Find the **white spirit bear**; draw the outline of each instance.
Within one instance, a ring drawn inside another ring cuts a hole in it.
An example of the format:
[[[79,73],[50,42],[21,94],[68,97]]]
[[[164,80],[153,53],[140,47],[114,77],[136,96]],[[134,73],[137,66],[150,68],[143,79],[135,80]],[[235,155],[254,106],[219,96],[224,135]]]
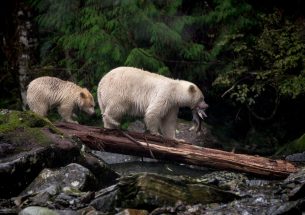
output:
[[[82,88],[74,83],[68,81],[64,81],[58,78],[45,76],[33,80],[28,86],[27,93],[27,103],[30,109],[34,112],[42,116],[46,116],[50,108],[57,107],[59,113],[65,122],[78,123],[72,119],[73,111],[77,108],[85,112],[90,115],[94,114],[94,107],[95,105],[94,100],[90,92],[86,88]]]
[[[164,137],[175,139],[175,131],[177,118],[179,107],[188,107],[193,110],[193,114],[205,115],[204,110],[209,106],[204,102],[204,97],[200,89],[194,84],[190,82],[181,80],[176,80],[135,68],[131,67],[120,67],[114,69],[105,75],[99,82],[97,93],[98,101],[103,117],[104,128],[118,128],[120,124],[121,118],[125,115],[144,117],[146,128],[150,133],[160,135],[159,130]]]

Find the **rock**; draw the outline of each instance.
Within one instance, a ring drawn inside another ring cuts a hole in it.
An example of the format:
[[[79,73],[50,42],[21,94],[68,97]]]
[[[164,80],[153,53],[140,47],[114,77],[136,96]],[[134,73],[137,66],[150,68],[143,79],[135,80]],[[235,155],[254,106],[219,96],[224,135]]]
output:
[[[302,215],[305,210],[305,199],[299,199],[301,200],[286,202],[281,203],[283,204],[278,205],[275,207],[271,207],[269,211],[268,210],[268,214],[277,215],[283,215],[292,214],[296,215],[298,214]]]
[[[305,161],[305,151],[301,153],[297,153],[289,155],[285,157],[285,160],[293,162],[297,162],[304,163]]]
[[[238,192],[243,189],[246,185],[248,178],[244,175],[245,174],[226,171],[214,171],[214,172],[206,174],[195,180],[198,182],[216,186],[224,190],[228,190],[236,192]]]
[[[116,207],[116,204],[118,193],[119,190],[117,185],[112,185],[112,186],[105,188],[101,190],[96,193],[96,197],[90,204],[92,207],[99,211],[104,212],[114,211]]]
[[[0,198],[6,198],[15,196],[23,190],[38,174],[44,167],[56,167],[65,165],[76,160],[80,153],[79,146],[68,138],[63,136],[48,120],[37,115],[31,112],[7,111],[2,110],[0,113],[0,150],[5,155],[0,157],[0,176],[1,180],[0,187]]]
[[[16,148],[10,144],[4,142],[0,142],[0,157],[3,157],[7,155],[12,153]]]
[[[97,195],[98,197],[90,204],[98,210],[102,210],[104,213],[105,204],[108,211],[111,207],[124,208],[133,208],[150,210],[165,205],[174,205],[179,200],[188,204],[193,204],[200,203],[205,204],[215,202],[228,202],[241,197],[231,192],[225,191],[213,186],[195,182],[182,177],[167,177],[155,174],[145,173],[141,173],[123,177],[119,179],[119,183],[107,190],[103,190]]]
[[[13,215],[18,214],[19,209],[14,206],[16,206],[13,200],[11,199],[0,199],[0,214],[2,214]]]
[[[280,192],[287,195],[288,199],[291,201],[300,199],[305,197],[305,167],[301,168],[300,169],[298,172],[290,174],[285,180],[281,187],[282,189]]]
[[[28,207],[24,209],[19,212],[19,215],[58,215],[60,214],[54,211],[44,207],[35,206],[31,206],[29,207]]]
[[[19,212],[19,215],[73,215],[84,214],[86,214],[81,212],[83,211],[77,212],[79,211],[67,210],[56,210],[50,209],[46,207],[34,206],[30,206],[25,208]]]
[[[115,214],[116,215],[147,215],[149,214],[148,211],[144,210],[128,209],[125,209],[120,212]]]
[[[15,198],[15,203],[18,207],[33,206],[37,206],[60,209],[71,209],[75,210],[86,207],[91,200],[95,198],[94,192],[89,191],[87,192],[82,192],[91,189],[95,189],[96,179],[90,171],[86,168],[78,164],[73,163],[68,165],[57,170],[44,169],[34,181],[22,192],[20,196]]]
[[[96,190],[114,184],[118,174],[113,171],[103,162],[85,152],[81,152],[81,145],[74,140],[65,136],[47,119],[39,116],[31,112],[9,111],[0,111],[0,176],[1,180],[0,187],[0,198],[7,198],[16,196],[29,185],[44,168],[55,168],[63,166],[73,162],[79,163],[88,168],[93,174],[97,176],[96,184],[92,184]]]
[[[45,190],[49,190],[48,192],[52,194],[56,194],[57,190],[61,191],[61,190],[65,189],[66,193],[70,187],[74,192],[81,191],[86,191],[94,189],[96,183],[96,179],[92,173],[86,168],[76,163],[72,163],[68,165],[57,170],[45,169],[39,174],[36,178],[21,194],[22,195],[37,193]]]
[[[100,158],[99,159],[92,155],[84,152],[81,155],[77,161],[77,163],[78,163],[87,168],[93,173],[96,178],[96,182],[95,189],[98,190],[105,187],[112,185],[116,183],[116,180],[119,176],[119,174],[112,169],[111,169],[109,165],[107,164]]]

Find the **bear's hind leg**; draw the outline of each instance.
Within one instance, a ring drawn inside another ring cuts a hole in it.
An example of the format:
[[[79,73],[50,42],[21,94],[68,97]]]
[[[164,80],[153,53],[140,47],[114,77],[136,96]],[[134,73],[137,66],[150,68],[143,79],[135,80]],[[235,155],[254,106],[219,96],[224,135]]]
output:
[[[43,103],[38,103],[40,104],[31,105],[33,104],[28,104],[31,111],[32,111],[41,116],[45,116],[43,117],[47,116],[48,110],[48,106]]]
[[[123,114],[127,113],[125,112],[125,108],[117,106],[116,107],[112,107],[108,106],[105,110],[105,111],[102,116],[103,116],[103,120],[104,128],[111,129],[115,129],[119,128],[120,124],[120,121],[123,115]]]

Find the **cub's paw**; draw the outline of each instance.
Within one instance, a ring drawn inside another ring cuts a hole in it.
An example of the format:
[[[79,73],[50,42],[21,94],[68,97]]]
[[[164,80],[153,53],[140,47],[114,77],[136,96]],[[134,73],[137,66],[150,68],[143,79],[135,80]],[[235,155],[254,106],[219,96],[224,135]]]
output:
[[[63,121],[76,124],[79,124],[78,121],[72,120],[73,119],[70,119],[66,120]]]
[[[183,139],[178,138],[174,138],[175,141],[183,143],[185,143],[187,142]]]

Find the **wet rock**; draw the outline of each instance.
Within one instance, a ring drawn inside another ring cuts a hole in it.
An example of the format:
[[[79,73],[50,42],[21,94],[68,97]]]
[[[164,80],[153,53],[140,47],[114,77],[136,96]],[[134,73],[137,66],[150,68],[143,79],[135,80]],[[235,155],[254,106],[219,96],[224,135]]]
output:
[[[97,158],[88,153],[82,153],[82,154],[76,162],[87,168],[92,172],[96,179],[96,182],[95,189],[98,190],[105,187],[112,185],[116,183],[116,180],[119,176],[120,175],[116,172],[106,163],[100,158]]]
[[[105,188],[101,190],[96,193],[96,197],[90,204],[90,206],[94,207],[97,210],[103,212],[115,211],[116,205],[120,203],[117,203],[117,198],[119,190],[118,186],[116,185],[112,185],[112,186]]]
[[[44,207],[35,206],[31,206],[26,208],[21,211],[20,211],[19,215],[38,215],[36,214],[43,215],[58,215],[60,214],[54,211]]]
[[[115,214],[116,215],[147,215],[149,214],[148,211],[144,210],[128,209],[125,209],[121,211],[120,212]]]
[[[304,214],[305,208],[305,199],[299,199],[301,200],[286,202],[281,203],[283,204],[278,205],[275,207],[271,207],[269,211],[268,209],[268,214],[277,215],[281,215],[294,214],[292,215]]]
[[[240,173],[231,172],[225,171],[214,171],[216,172],[209,173],[202,176],[195,181],[200,182],[211,185],[214,185],[225,190],[229,190],[233,191],[238,192],[244,189],[246,186],[248,179],[244,174]]]
[[[133,208],[151,210],[164,205],[174,205],[179,200],[186,203],[191,204],[201,203],[204,204],[215,202],[228,202],[241,197],[231,192],[225,191],[218,188],[217,187],[191,181],[185,178],[181,178],[166,177],[155,174],[144,173],[140,174],[136,174],[120,178],[118,184],[110,189],[101,191],[97,196],[99,196],[90,204],[98,210],[104,210],[106,203],[109,210],[111,207],[126,208]]]
[[[281,186],[282,190],[280,192],[284,194],[287,194],[288,199],[292,201],[295,200],[305,197],[305,167],[301,168],[300,169],[298,172],[290,174],[285,180],[283,184]]]
[[[240,193],[241,198],[232,201],[228,203],[216,202],[205,204],[188,204],[184,202],[179,202],[174,206],[157,208],[151,213],[152,215],[167,214],[189,215],[206,214],[214,215],[215,214],[219,215],[236,214],[269,214],[270,208],[275,205],[277,209],[283,202],[280,195],[276,195],[274,194],[278,185],[278,181],[270,181],[258,179],[250,179],[242,174],[224,171],[218,171],[207,174],[199,179],[191,179],[196,181],[213,185],[221,188],[225,190],[231,190],[235,193]]]
[[[44,190],[48,190],[48,193],[52,194],[56,194],[57,190],[61,190],[65,188],[69,187],[75,190],[84,191],[95,189],[96,179],[92,173],[86,168],[76,163],[72,163],[56,170],[44,169],[36,178],[21,194],[22,195],[34,193],[37,193]]]
[[[18,210],[19,211],[16,207],[15,209],[15,204],[13,200],[11,199],[0,199],[0,214],[6,214],[8,215],[12,214],[13,215],[18,214]]]
[[[3,157],[7,155],[12,153],[16,148],[10,144],[4,142],[0,142],[0,157]]]
[[[301,153],[297,153],[289,155],[285,157],[285,160],[293,162],[296,162],[305,163],[305,151]]]
[[[77,211],[77,215],[106,215],[108,214],[103,214],[98,212],[94,207],[89,206],[84,208],[83,208]]]
[[[157,173],[155,174],[166,175],[178,176],[180,175],[185,176],[189,176],[195,178],[199,178],[205,174],[210,170],[207,169],[209,168],[186,165],[181,165],[173,163],[154,160],[156,161],[148,161],[145,159],[142,161],[137,161],[121,163],[113,164],[109,166],[112,168],[121,175],[127,175],[144,172]]]
[[[73,163],[68,165],[57,170],[44,169],[34,181],[22,192],[20,196],[14,198],[15,205],[21,208],[32,206],[38,206],[52,208],[60,210],[65,210],[67,209],[76,211],[78,209],[86,207],[91,200],[95,198],[94,192],[89,191],[87,192],[82,192],[95,188],[96,183],[96,179],[90,171],[86,168],[78,164]]]
[[[0,111],[0,134],[1,150],[5,155],[0,157],[0,176],[1,180],[0,187],[0,198],[6,198],[15,196],[23,190],[38,174],[44,167],[53,167],[62,166],[74,161],[79,155],[79,146],[68,138],[62,136],[52,124],[48,120],[37,115],[31,112],[7,111]]]
[[[73,215],[84,214],[84,213],[71,210],[56,210],[45,207],[35,206],[30,206],[25,208],[19,212],[19,215]]]

